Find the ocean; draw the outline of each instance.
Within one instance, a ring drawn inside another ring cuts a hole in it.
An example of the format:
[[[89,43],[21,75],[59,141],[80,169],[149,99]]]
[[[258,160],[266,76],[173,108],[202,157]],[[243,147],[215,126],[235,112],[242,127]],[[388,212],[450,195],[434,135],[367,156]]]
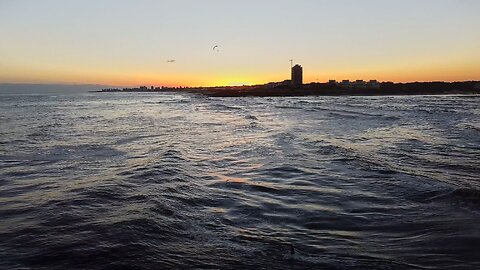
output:
[[[0,269],[311,269],[480,269],[480,96],[331,97],[211,98],[187,94],[133,93],[57,93],[53,94],[0,94]]]

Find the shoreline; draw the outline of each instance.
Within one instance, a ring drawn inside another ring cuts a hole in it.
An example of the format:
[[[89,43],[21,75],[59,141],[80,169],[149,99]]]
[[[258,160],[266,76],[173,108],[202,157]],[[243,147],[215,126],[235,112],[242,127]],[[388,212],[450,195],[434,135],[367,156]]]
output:
[[[306,84],[299,88],[284,85],[272,87],[266,85],[246,86],[224,87],[207,87],[185,88],[177,88],[155,87],[148,88],[144,86],[137,88],[111,89],[106,89],[91,92],[114,93],[122,92],[127,93],[131,92],[152,93],[186,93],[195,94],[212,97],[283,97],[306,96],[410,96],[433,95],[476,95],[480,94],[480,82],[473,81],[467,82],[456,82],[452,83],[440,82],[410,83],[381,83],[377,88],[368,88],[344,87],[337,85],[326,83],[316,83]]]
[[[218,91],[207,92],[201,91],[107,91],[98,90],[94,91],[88,91],[91,93],[145,93],[156,94],[179,93],[185,93],[204,96],[211,97],[297,97],[320,96],[334,97],[337,96],[367,97],[386,96],[384,97],[393,96],[461,96],[476,96],[480,95],[480,91],[454,92],[447,92],[403,93],[300,93],[287,93],[289,94],[281,93],[256,93],[252,92],[244,93],[237,93]]]

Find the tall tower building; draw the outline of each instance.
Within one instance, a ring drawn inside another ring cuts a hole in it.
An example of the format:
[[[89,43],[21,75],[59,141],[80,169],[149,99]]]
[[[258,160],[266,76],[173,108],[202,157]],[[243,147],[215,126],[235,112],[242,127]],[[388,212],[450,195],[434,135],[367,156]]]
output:
[[[299,65],[298,64],[292,67],[291,78],[292,85],[296,88],[301,88],[303,85],[303,68]]]

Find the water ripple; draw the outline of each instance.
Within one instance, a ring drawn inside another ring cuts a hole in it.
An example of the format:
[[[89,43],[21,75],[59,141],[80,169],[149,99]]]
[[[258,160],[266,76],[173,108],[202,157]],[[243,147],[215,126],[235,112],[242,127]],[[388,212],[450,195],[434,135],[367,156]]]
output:
[[[480,269],[479,191],[480,145],[477,119],[480,112],[476,97],[366,97],[210,98],[176,94],[154,95],[138,93],[124,94],[109,94],[38,96],[21,95],[0,99],[0,217],[0,269],[133,269],[194,268],[225,269]]]

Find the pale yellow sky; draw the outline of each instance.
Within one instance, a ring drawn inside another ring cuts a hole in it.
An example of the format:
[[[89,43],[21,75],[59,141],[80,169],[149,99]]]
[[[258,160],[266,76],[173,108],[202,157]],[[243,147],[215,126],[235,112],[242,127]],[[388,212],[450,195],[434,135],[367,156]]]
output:
[[[376,79],[382,81],[449,81],[480,80],[480,18],[477,13],[480,8],[480,1],[466,0],[383,1],[377,0],[354,1],[299,0],[229,1],[212,0],[120,1],[107,0],[101,1],[20,0],[0,2],[0,82],[65,83],[92,83],[116,85],[172,85],[195,86],[253,84],[289,79],[289,58],[304,66],[305,82],[350,79]],[[219,45],[220,51],[212,51],[214,45]],[[174,64],[166,62],[175,58]]]

